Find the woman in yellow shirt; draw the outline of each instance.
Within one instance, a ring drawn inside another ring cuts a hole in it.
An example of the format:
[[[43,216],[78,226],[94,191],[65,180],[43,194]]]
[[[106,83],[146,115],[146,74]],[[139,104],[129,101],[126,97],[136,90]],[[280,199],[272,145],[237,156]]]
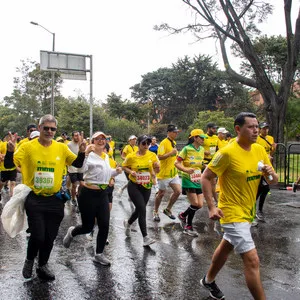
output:
[[[155,174],[159,172],[159,161],[157,155],[147,149],[152,141],[147,135],[143,135],[138,138],[138,151],[128,155],[122,165],[125,172],[129,174],[128,193],[135,207],[135,209],[128,220],[124,220],[125,232],[126,236],[130,236],[131,229],[130,231],[131,224],[138,220],[141,232],[143,236],[143,246],[149,246],[156,241],[149,237],[148,238],[146,224],[146,206],[150,197],[152,184],[156,182]]]

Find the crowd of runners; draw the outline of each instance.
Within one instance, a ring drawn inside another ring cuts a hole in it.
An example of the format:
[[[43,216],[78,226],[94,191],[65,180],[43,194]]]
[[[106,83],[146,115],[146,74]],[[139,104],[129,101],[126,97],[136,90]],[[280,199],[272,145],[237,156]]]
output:
[[[165,138],[159,144],[155,137],[144,135],[138,136],[130,135],[121,155],[122,162],[119,166],[114,159],[115,143],[111,136],[101,131],[97,131],[89,138],[85,139],[81,131],[72,131],[70,141],[66,132],[57,137],[57,120],[51,115],[44,115],[37,124],[29,124],[27,128],[27,137],[19,141],[17,134],[8,133],[0,144],[0,161],[1,173],[0,190],[8,189],[11,197],[16,183],[17,172],[21,173],[22,183],[31,189],[25,200],[25,209],[27,216],[29,237],[26,257],[22,272],[24,279],[31,280],[33,272],[34,260],[38,261],[36,272],[39,277],[45,280],[55,280],[55,275],[47,265],[59,227],[64,216],[64,205],[72,205],[81,216],[81,223],[70,227],[63,240],[64,247],[69,248],[75,236],[86,234],[88,239],[93,239],[94,229],[98,228],[94,260],[96,264],[107,266],[112,264],[105,254],[105,247],[108,242],[109,224],[113,195],[121,194],[126,188],[132,208],[132,213],[128,219],[123,218],[125,236],[130,237],[132,224],[137,221],[143,238],[142,246],[148,247],[157,241],[148,235],[146,219],[146,207],[153,190],[155,194],[153,217],[153,222],[161,222],[161,213],[172,220],[178,218],[184,234],[194,237],[199,236],[193,225],[193,219],[197,210],[201,209],[206,200],[210,219],[215,220],[222,230],[222,239],[213,256],[211,265],[200,282],[213,299],[225,299],[224,295],[215,282],[216,276],[225,263],[230,252],[234,250],[243,260],[246,283],[254,299],[265,299],[264,291],[260,280],[259,261],[249,227],[265,221],[263,206],[270,189],[268,184],[277,184],[278,177],[272,166],[272,157],[276,148],[275,140],[268,134],[269,126],[266,122],[259,122],[253,113],[239,113],[234,122],[235,137],[223,127],[219,127],[214,123],[208,123],[205,129],[195,128],[190,132],[186,145],[179,151],[175,145],[179,129],[173,124],[168,125]],[[181,194],[186,195],[189,204],[185,211],[174,214],[173,205]],[[124,171],[128,181],[119,191],[114,191],[115,178]],[[165,207],[161,207],[162,199],[171,188],[171,192]],[[295,193],[300,182],[300,178],[292,185]]]

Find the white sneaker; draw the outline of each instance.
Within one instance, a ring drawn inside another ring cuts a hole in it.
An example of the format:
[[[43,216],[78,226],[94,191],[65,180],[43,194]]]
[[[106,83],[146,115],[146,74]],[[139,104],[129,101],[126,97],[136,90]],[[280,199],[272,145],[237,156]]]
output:
[[[91,232],[87,234],[86,233],[86,237],[89,241],[93,241],[93,231]]]
[[[111,264],[110,260],[107,259],[103,253],[99,253],[101,254],[96,254],[93,260],[95,263],[99,263],[99,264],[107,266],[110,266]]]
[[[128,237],[132,236],[131,235],[131,230],[130,226],[132,225],[129,224],[127,219],[126,218],[123,222],[125,229],[125,235]]]
[[[143,240],[143,245],[144,247],[149,246],[157,241],[147,236],[145,236]]]
[[[71,243],[73,239],[73,236],[71,234],[72,230],[76,227],[72,226],[70,227],[69,228],[66,235],[63,240],[63,245],[65,248],[69,248]]]

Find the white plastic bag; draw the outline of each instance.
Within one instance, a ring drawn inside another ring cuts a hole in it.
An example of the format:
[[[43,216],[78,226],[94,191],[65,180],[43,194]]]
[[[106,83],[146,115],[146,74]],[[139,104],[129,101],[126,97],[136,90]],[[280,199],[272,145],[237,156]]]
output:
[[[5,205],[2,212],[1,217],[2,223],[5,230],[9,236],[13,238],[23,230],[24,224],[26,220],[26,215],[24,209],[24,203],[26,198],[31,190],[29,187],[23,184],[18,184],[14,190],[13,195],[9,201]]]

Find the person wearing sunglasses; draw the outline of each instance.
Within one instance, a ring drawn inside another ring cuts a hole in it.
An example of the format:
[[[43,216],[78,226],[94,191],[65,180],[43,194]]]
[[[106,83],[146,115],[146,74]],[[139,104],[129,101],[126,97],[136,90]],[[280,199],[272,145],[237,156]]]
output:
[[[195,129],[191,131],[189,138],[188,143],[181,151],[177,157],[175,164],[176,168],[182,172],[182,193],[187,196],[190,203],[189,207],[183,212],[179,213],[178,217],[184,230],[184,233],[197,238],[198,234],[193,230],[192,222],[195,214],[198,209],[202,208],[203,204],[203,197],[201,185],[201,169],[203,168],[204,152],[204,147],[202,146],[207,135],[204,134],[203,130],[199,129]]]
[[[30,138],[30,134],[35,131],[37,131],[37,126],[34,124],[30,124],[27,126],[27,130],[26,133],[27,137],[19,141],[16,145],[16,149],[22,145],[22,144],[27,142],[31,140]]]
[[[109,260],[103,253],[108,236],[110,215],[108,192],[109,185],[111,178],[121,174],[122,170],[120,167],[114,168],[110,168],[109,157],[105,152],[106,140],[106,135],[102,132],[98,131],[92,135],[92,143],[87,146],[86,153],[87,156],[82,167],[78,171],[83,173],[83,178],[82,187],[79,194],[78,201],[79,208],[81,215],[82,224],[75,226],[71,226],[68,230],[66,235],[63,240],[64,247],[69,248],[72,241],[75,236],[85,234],[92,232],[96,218],[99,231],[98,229],[96,244],[96,252],[93,261],[98,264],[108,266],[111,264]]]
[[[131,233],[131,225],[138,219],[139,226],[143,237],[143,246],[148,246],[154,243],[156,241],[147,235],[146,218],[146,207],[151,194],[151,187],[156,181],[155,174],[159,172],[160,167],[157,155],[147,149],[151,142],[151,138],[146,135],[143,135],[137,138],[138,147],[138,151],[128,155],[122,165],[124,171],[129,174],[128,193],[135,207],[135,209],[128,220],[124,220],[125,233],[128,238]]]
[[[55,276],[48,266],[48,262],[53,246],[53,244],[58,232],[60,224],[64,216],[64,201],[58,195],[62,184],[63,172],[66,165],[72,165],[78,168],[82,166],[85,156],[86,143],[82,142],[79,148],[78,155],[74,154],[65,144],[57,142],[53,139],[57,129],[57,121],[53,115],[44,115],[39,122],[38,129],[40,132],[40,136],[32,141],[22,144],[14,154],[15,141],[13,137],[7,145],[7,153],[4,160],[5,167],[9,168],[14,166],[20,166],[22,175],[22,183],[30,187],[31,191],[25,200],[24,205],[28,219],[28,222],[31,234],[28,241],[27,254],[22,273],[25,279],[30,280],[33,272],[34,260],[38,255],[38,266],[36,270],[38,277],[45,280],[54,280]]]

